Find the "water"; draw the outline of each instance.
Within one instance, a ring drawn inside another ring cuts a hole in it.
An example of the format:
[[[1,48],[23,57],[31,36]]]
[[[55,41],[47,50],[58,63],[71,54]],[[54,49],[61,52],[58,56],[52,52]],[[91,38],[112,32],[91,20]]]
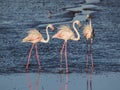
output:
[[[88,79],[86,79],[86,75],[84,74],[74,73],[66,75],[64,73],[63,75],[57,74],[47,73],[49,74],[41,73],[28,73],[24,74],[22,73],[20,74],[12,74],[4,76],[0,76],[0,87],[1,89],[10,90],[42,90],[52,90],[50,89],[57,90],[102,90],[119,90],[120,88],[120,84],[119,86],[120,80],[120,73],[107,73],[96,75],[91,76],[94,78],[90,79],[90,74],[88,74]],[[7,88],[6,86],[7,84]]]
[[[1,5],[0,12],[1,10],[0,17],[0,52],[0,73],[21,73],[25,72],[25,67],[27,60],[29,50],[32,44],[28,43],[22,43],[21,41],[27,34],[26,32],[32,28],[37,28],[43,35],[46,39],[45,28],[48,23],[52,23],[55,27],[57,27],[55,31],[53,32],[49,32],[50,36],[51,36],[57,32],[57,29],[59,25],[68,24],[72,27],[72,22],[77,19],[81,21],[82,24],[85,24],[85,20],[86,14],[87,14],[91,13],[92,17],[92,23],[96,33],[95,38],[93,44],[93,56],[95,67],[95,72],[119,72],[120,70],[120,54],[119,56],[120,51],[120,47],[119,36],[120,32],[118,31],[120,27],[119,19],[120,15],[119,13],[120,11],[118,8],[120,3],[118,0],[112,0],[106,1],[108,0],[102,0],[101,2],[93,3],[87,1],[87,3],[83,0],[56,0],[42,0],[44,1],[36,0],[15,0],[17,1],[11,0],[2,0],[4,1],[0,1],[0,7]],[[39,53],[41,62],[41,66],[42,68],[41,72],[58,73],[59,69],[59,59],[60,61],[59,53],[62,46],[63,42],[62,40],[55,39],[51,39],[49,43],[45,44],[43,43],[39,43],[38,46]],[[77,73],[81,72],[85,72],[86,56],[86,44],[82,34],[82,29],[78,31],[80,32],[81,36],[81,40],[77,42],[73,41],[68,41],[68,48],[69,72],[71,73],[75,72]],[[31,64],[29,68],[31,72],[36,72],[37,70],[37,61],[35,57],[35,51],[33,51],[30,63]],[[52,17],[48,19],[48,12],[51,11],[52,13]],[[65,60],[63,60],[63,66],[65,70]],[[89,63],[91,67],[90,59]]]
[[[119,82],[120,83],[119,77],[120,79],[120,36],[119,38],[120,32],[119,33],[120,26],[119,18],[120,16],[120,8],[119,10],[120,0],[85,0],[87,1],[81,0],[2,0],[0,3],[0,88],[3,90],[120,90]],[[43,35],[46,38],[45,28],[48,23],[52,23],[55,27],[55,32],[49,32],[50,36],[54,35],[57,31],[59,25],[69,24],[72,28],[72,22],[77,19],[80,20],[82,25],[86,24],[85,19],[87,14],[92,14],[92,24],[94,28],[95,32],[95,38],[93,42],[93,51],[92,53],[95,67],[93,74],[91,71],[91,62],[89,56],[89,61],[88,74],[86,71],[86,43],[82,33],[83,28],[78,31],[81,35],[81,40],[77,41],[78,42],[72,41],[68,41],[68,45],[67,49],[69,64],[69,74],[65,74],[65,59],[63,59],[63,74],[59,74],[59,62],[60,58],[59,54],[62,47],[64,41],[56,39],[51,39],[49,43],[46,44],[42,43],[38,43],[38,49],[40,57],[41,65],[41,70],[38,74],[38,66],[37,61],[35,55],[35,50],[33,50],[32,54],[28,73],[26,73],[25,68],[27,61],[29,51],[31,47],[31,43],[21,43],[22,39],[26,36],[28,31],[32,28],[38,29]],[[52,11],[51,18],[48,18],[48,12]]]

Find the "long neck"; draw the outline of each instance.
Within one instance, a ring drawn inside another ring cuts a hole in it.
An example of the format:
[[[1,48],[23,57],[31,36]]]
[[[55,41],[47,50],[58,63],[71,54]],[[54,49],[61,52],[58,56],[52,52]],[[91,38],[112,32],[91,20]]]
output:
[[[75,26],[75,24],[77,23],[73,22],[73,28],[75,31],[77,35],[77,37],[75,38],[73,38],[73,40],[78,41],[80,38],[80,33],[79,35],[78,31]]]
[[[42,41],[44,43],[47,43],[48,42],[50,38],[48,33],[48,29],[49,27],[47,25],[46,29],[47,39],[45,41],[44,37]]]
[[[92,28],[91,18],[90,17],[89,22],[90,28]]]

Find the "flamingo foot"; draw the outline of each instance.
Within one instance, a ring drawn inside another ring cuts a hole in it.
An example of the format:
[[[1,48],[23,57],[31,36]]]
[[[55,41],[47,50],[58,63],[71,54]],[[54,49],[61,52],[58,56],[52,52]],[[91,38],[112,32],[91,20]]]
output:
[[[28,70],[28,63],[26,66],[26,70]]]
[[[66,74],[68,74],[68,68],[66,68]]]
[[[40,64],[38,67],[38,72],[40,72],[41,68]]]
[[[63,72],[63,70],[61,68],[59,71],[59,74],[62,74]]]
[[[39,65],[38,64],[38,69],[41,70],[41,66]]]
[[[94,64],[92,64],[92,70],[94,70]]]

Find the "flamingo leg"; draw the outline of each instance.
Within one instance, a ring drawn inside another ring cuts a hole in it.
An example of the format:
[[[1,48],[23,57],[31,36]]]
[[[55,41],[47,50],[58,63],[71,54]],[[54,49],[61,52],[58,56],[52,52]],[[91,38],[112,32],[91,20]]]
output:
[[[93,58],[92,51],[92,38],[90,41],[90,55],[92,64],[92,68],[94,68]]]
[[[86,39],[86,76],[87,82],[86,80],[87,86],[87,90],[88,90],[88,41]]]
[[[65,43],[64,43],[60,52],[60,72],[62,72],[62,53],[65,46]]]
[[[86,72],[88,72],[88,41],[86,39]]]
[[[29,53],[28,57],[27,66],[26,64],[26,68],[27,70],[30,62],[30,59],[33,48],[35,44],[32,44],[32,46]]]
[[[37,44],[35,45],[36,51],[36,57],[38,62],[39,70],[40,68],[40,61],[38,51]]]
[[[67,51],[67,42],[65,42],[65,53],[66,65],[66,73],[68,73],[68,64]]]

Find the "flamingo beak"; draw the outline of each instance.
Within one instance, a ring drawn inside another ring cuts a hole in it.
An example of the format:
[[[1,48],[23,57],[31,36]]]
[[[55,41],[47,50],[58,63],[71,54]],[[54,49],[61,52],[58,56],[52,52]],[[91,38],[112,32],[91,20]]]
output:
[[[50,28],[53,30],[51,31],[54,31],[54,27]]]
[[[54,32],[54,28],[55,29],[53,25],[51,27],[52,32],[53,30]]]
[[[91,17],[91,15],[89,13],[86,17],[86,22],[88,22]]]
[[[82,26],[81,24],[78,25],[80,29]]]

